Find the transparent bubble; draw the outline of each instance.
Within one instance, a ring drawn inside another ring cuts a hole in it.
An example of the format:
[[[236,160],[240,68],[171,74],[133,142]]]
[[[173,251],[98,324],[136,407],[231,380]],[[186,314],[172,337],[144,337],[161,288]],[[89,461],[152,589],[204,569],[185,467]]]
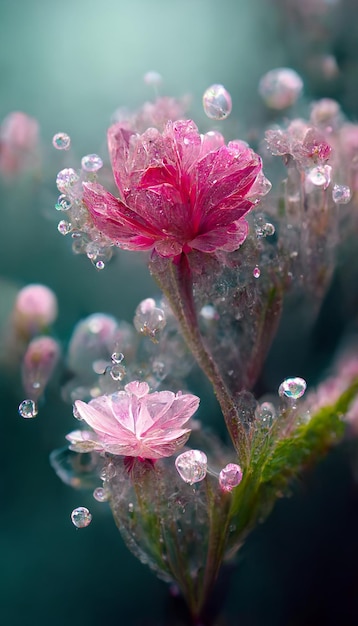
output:
[[[351,191],[349,186],[347,186],[335,184],[332,191],[332,197],[333,201],[337,204],[347,204],[351,199]]]
[[[89,510],[85,507],[77,507],[72,511],[71,516],[72,523],[78,528],[85,528],[90,524],[92,520],[92,516]]]
[[[116,474],[116,469],[114,464],[112,463],[108,463],[102,470],[100,476],[100,477],[103,481],[110,480],[114,478]]]
[[[61,132],[56,134],[55,134],[52,139],[52,145],[58,150],[69,150],[71,143],[71,139],[69,135],[65,133]]]
[[[146,72],[143,78],[144,81],[147,85],[152,86],[158,87],[162,82],[162,77],[159,72],[153,71],[149,71],[147,72]]]
[[[280,386],[278,392],[280,397],[285,397],[296,400],[302,397],[306,390],[307,385],[306,381],[302,378],[298,377],[288,378],[283,381]]]
[[[206,477],[207,471],[207,457],[205,453],[199,450],[190,450],[181,454],[176,458],[175,463],[176,468],[183,481],[189,484],[193,484],[201,481]]]
[[[124,357],[123,353],[119,352],[113,352],[111,356],[111,359],[114,364],[119,364],[123,361]]]
[[[105,264],[104,261],[100,260],[98,261],[96,261],[95,265],[96,269],[101,270],[103,270],[105,268]]]
[[[260,277],[261,273],[260,267],[256,266],[253,271],[253,277],[257,279]]]
[[[72,227],[70,222],[69,222],[65,220],[61,220],[58,224],[57,228],[59,233],[65,236],[66,235],[70,232]]]
[[[307,182],[311,183],[312,185],[317,187],[321,187],[325,189],[329,186],[331,179],[331,174],[332,168],[328,165],[321,166],[317,166],[309,170],[306,174],[307,178]]]
[[[18,411],[20,415],[20,416],[27,419],[36,417],[38,413],[38,409],[36,403],[31,399],[27,399],[23,401],[19,404]]]
[[[117,381],[121,381],[125,378],[126,374],[126,370],[124,366],[119,364],[114,364],[110,369],[110,375],[113,380]]]
[[[233,463],[229,463],[220,471],[219,478],[219,483],[222,490],[228,492],[232,492],[233,488],[239,485],[242,479],[243,475],[242,468],[238,465]]]
[[[255,413],[255,417],[258,421],[260,425],[265,428],[271,428],[273,421],[276,416],[276,410],[274,405],[270,402],[264,402],[258,406]]]
[[[108,493],[106,489],[102,487],[97,487],[93,492],[93,498],[99,502],[104,502],[108,501]]]
[[[164,310],[156,306],[155,300],[151,298],[147,298],[138,305],[133,322],[136,329],[140,334],[150,337],[154,341],[156,341],[159,334],[166,324],[166,319]]]
[[[289,68],[277,68],[266,73],[260,80],[258,90],[260,95],[268,107],[279,110],[286,108],[295,103],[302,91],[303,87],[303,83],[301,77],[293,70]]]
[[[66,191],[79,181],[79,176],[73,168],[66,168],[57,173],[56,183],[58,190],[62,193],[66,193]]]
[[[103,166],[103,162],[101,158],[96,154],[91,154],[84,156],[81,160],[81,166],[84,171],[89,172],[95,172],[102,168]]]
[[[71,201],[67,198],[65,194],[61,194],[58,198],[57,202],[55,205],[56,210],[61,211],[68,211],[71,207]]]
[[[214,84],[206,90],[203,96],[203,106],[205,114],[211,119],[220,120],[227,118],[231,112],[232,108],[232,101],[230,95],[223,85],[218,84]]]

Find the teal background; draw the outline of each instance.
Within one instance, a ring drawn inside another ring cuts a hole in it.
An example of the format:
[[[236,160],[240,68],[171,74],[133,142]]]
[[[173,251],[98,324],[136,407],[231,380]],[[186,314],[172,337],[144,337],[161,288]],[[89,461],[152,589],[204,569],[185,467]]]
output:
[[[291,37],[274,2],[263,0],[185,0],[177,1],[69,0],[0,0],[0,119],[13,110],[22,110],[39,119],[43,149],[41,174],[34,179],[0,183],[0,297],[2,321],[11,307],[17,286],[40,281],[54,289],[59,299],[60,315],[54,331],[64,344],[78,318],[100,310],[130,321],[138,301],[156,292],[142,260],[134,255],[121,254],[102,272],[96,272],[85,258],[72,256],[69,241],[58,234],[53,206],[57,195],[54,181],[57,171],[66,165],[77,167],[82,155],[93,151],[105,156],[105,131],[117,106],[137,107],[154,93],[141,79],[149,69],[163,74],[162,94],[192,96],[191,114],[203,130],[210,126],[201,109],[202,92],[213,82],[224,83],[233,98],[233,115],[219,126],[227,136],[255,135],[254,129],[267,115],[257,96],[257,84],[261,74],[274,67],[287,64],[304,70],[303,51]],[[168,589],[126,551],[106,505],[97,504],[90,495],[76,492],[62,484],[49,467],[48,456],[52,450],[64,444],[64,434],[74,427],[70,408],[59,401],[55,388],[48,390],[47,401],[36,420],[20,420],[16,409],[23,397],[18,376],[9,353],[0,378],[0,623],[4,626],[53,626],[152,625],[171,626],[180,612],[180,606],[168,599]],[[241,565],[231,579],[226,606],[226,624],[243,626],[321,624],[358,624],[358,610],[354,601],[355,575],[350,565],[358,555],[355,531],[357,520],[357,489],[347,451],[337,451],[300,487],[292,500],[279,502],[270,520],[256,531],[243,550]],[[352,69],[357,57],[354,20],[343,21],[336,29],[333,44],[344,69],[342,80],[324,87],[340,97],[350,115],[357,118],[357,89],[352,84]],[[69,519],[71,510],[78,505],[90,505],[94,520],[86,530],[76,531]],[[52,149],[51,138],[59,130],[71,134],[73,150],[65,155]],[[331,318],[327,303],[325,323],[339,336],[337,317]],[[320,95],[323,87],[308,79],[308,95]],[[344,15],[355,6],[346,1],[341,11]],[[216,412],[211,398],[207,400],[208,412]],[[337,575],[344,570],[346,585]]]

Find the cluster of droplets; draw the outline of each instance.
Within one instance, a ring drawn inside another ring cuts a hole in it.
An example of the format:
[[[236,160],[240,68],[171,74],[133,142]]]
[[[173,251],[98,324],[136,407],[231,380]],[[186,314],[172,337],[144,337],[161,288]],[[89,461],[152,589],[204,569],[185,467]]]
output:
[[[87,210],[82,201],[82,184],[87,181],[92,182],[96,180],[96,175],[103,166],[103,161],[98,154],[89,154],[82,157],[80,170],[66,167],[57,174],[56,182],[57,188],[60,193],[54,208],[64,216],[58,223],[57,229],[61,235],[72,235],[72,249],[75,254],[85,254],[97,270],[103,270],[112,257],[113,251],[113,245],[111,241],[99,233],[92,223]],[[69,150],[71,143],[70,137],[65,133],[57,133],[53,138],[53,146],[58,150]]]

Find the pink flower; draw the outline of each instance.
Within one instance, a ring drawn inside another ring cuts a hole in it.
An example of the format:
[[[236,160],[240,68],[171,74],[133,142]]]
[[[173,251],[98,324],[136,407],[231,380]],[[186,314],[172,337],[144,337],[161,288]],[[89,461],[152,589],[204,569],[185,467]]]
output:
[[[120,193],[120,200],[114,197],[100,185],[95,183],[84,183],[83,200],[89,211],[96,228],[116,243],[119,247],[130,250],[154,250],[163,257],[172,257],[195,250],[212,253],[218,250],[235,251],[246,238],[248,226],[243,217],[251,208],[256,200],[250,198],[250,191],[262,170],[261,159],[244,142],[232,141],[226,146],[221,134],[213,131],[201,136],[192,121],[168,121],[162,133],[151,127],[141,135],[137,134],[124,123],[116,124],[109,129],[108,136],[109,149],[115,181]]]
[[[39,140],[39,127],[37,121],[33,118],[22,112],[14,112],[9,114],[2,122],[0,128],[0,173],[6,176],[14,175],[32,167],[37,158],[37,151]]]
[[[145,383],[134,381],[127,385],[124,391],[120,391],[110,396],[101,396],[93,400],[88,404],[81,401],[76,401],[75,408],[80,418],[87,422],[94,432],[88,431],[74,431],[66,437],[71,442],[70,449],[80,452],[95,450],[127,456],[154,459],[170,456],[185,444],[190,434],[190,429],[182,429],[183,424],[188,421],[197,409],[199,404],[199,398],[190,394],[175,393],[168,391],[149,393],[149,386]]]

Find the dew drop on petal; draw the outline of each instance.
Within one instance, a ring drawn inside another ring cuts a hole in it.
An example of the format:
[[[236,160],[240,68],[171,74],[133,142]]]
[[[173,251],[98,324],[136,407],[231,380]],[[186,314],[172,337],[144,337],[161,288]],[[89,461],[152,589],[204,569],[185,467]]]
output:
[[[71,207],[71,201],[67,198],[65,194],[61,194],[58,198],[57,202],[55,205],[56,210],[61,211],[68,211]]]
[[[20,415],[20,416],[27,419],[36,417],[38,413],[38,409],[36,403],[31,399],[27,399],[23,401],[19,404],[18,411]]]
[[[349,186],[347,186],[335,184],[332,191],[332,198],[336,205],[337,204],[347,204],[351,199],[351,191]]]
[[[71,231],[71,223],[65,220],[61,220],[58,224],[57,228],[59,233],[65,236],[66,235]]]
[[[79,176],[73,168],[66,168],[57,173],[56,183],[58,190],[62,193],[66,193],[67,190],[77,182],[79,181]]]
[[[260,268],[257,266],[256,266],[253,271],[253,274],[254,278],[258,279],[260,277],[261,273]]]
[[[103,166],[103,162],[101,158],[96,154],[91,154],[84,156],[81,160],[81,165],[83,170],[87,172],[95,172],[102,168]]]
[[[93,492],[93,498],[99,502],[106,502],[108,499],[108,494],[107,490],[102,487],[97,487]]]
[[[92,516],[89,510],[85,507],[77,507],[72,511],[71,516],[71,520],[74,525],[78,528],[85,528],[90,524],[92,520]]]
[[[181,454],[176,458],[175,463],[176,468],[183,481],[189,484],[193,484],[201,481],[206,477],[207,469],[207,457],[205,453],[199,450],[190,450]]]
[[[69,150],[71,143],[71,139],[69,135],[65,133],[61,132],[56,134],[55,134],[52,139],[52,145],[58,150]]]
[[[277,68],[266,73],[260,80],[258,90],[260,95],[268,107],[279,110],[289,107],[296,102],[303,88],[303,83],[301,78],[295,71],[290,68]]]
[[[222,490],[227,492],[231,492],[233,488],[239,485],[243,477],[243,473],[241,468],[238,464],[230,463],[220,471],[219,478],[219,483]]]
[[[232,101],[229,92],[225,89],[223,85],[218,84],[214,84],[205,91],[203,97],[203,106],[205,114],[211,119],[220,120],[227,118],[231,112],[232,108]]]
[[[278,392],[280,397],[285,397],[296,400],[302,397],[306,390],[307,385],[306,381],[302,378],[298,377],[288,378],[283,381],[280,386]]]

